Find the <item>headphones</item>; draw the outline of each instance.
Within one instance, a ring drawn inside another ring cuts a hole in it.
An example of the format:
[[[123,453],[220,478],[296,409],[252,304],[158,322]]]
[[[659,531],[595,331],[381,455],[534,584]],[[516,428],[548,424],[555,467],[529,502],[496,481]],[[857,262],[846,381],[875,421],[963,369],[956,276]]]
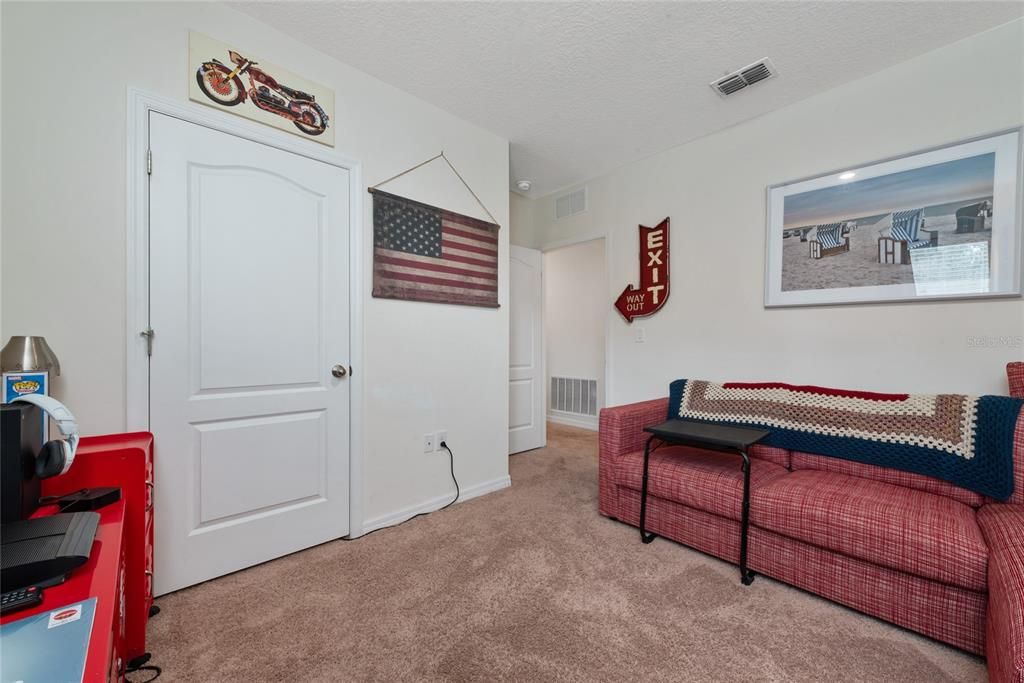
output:
[[[40,478],[47,478],[66,473],[73,463],[79,439],[79,428],[72,413],[59,401],[51,397],[38,394],[24,394],[16,397],[11,402],[22,402],[35,405],[56,422],[61,433],[67,440],[51,440],[44,444],[36,457],[35,463],[36,475]]]

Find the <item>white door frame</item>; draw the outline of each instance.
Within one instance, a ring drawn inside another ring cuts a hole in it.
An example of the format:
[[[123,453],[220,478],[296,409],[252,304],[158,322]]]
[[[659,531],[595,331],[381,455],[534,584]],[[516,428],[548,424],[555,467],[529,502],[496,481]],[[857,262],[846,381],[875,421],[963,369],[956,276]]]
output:
[[[150,391],[147,342],[139,333],[147,327],[149,319],[149,273],[148,269],[149,203],[147,163],[150,112],[155,112],[345,169],[349,172],[350,214],[350,360],[352,371],[349,378],[350,398],[349,537],[363,535],[362,466],[363,360],[362,179],[360,162],[326,147],[202,105],[182,102],[128,87],[126,166],[127,175],[126,300],[126,425],[127,431],[148,431]],[[159,160],[154,160],[155,172],[159,172]]]

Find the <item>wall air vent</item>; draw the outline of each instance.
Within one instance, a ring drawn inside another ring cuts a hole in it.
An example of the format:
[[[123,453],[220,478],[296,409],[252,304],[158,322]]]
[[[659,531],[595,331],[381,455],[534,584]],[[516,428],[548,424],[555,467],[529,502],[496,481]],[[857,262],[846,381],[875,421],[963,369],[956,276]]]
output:
[[[749,86],[777,75],[777,71],[772,63],[767,57],[743,68],[728,74],[710,83],[711,87],[723,97],[731,95]]]
[[[580,213],[586,210],[587,206],[587,191],[585,187],[556,198],[555,203],[555,218],[560,219]]]

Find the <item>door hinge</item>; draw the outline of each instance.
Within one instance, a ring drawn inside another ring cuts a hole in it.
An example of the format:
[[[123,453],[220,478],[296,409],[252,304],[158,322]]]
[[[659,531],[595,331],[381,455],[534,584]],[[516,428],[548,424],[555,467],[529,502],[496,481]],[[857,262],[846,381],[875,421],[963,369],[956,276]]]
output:
[[[152,175],[152,153],[151,149],[147,149],[146,158],[146,163],[147,175]]]
[[[147,329],[139,333],[139,335],[146,338],[147,350],[147,356],[152,356],[153,348],[153,341],[155,334],[154,330],[150,327],[147,327]]]

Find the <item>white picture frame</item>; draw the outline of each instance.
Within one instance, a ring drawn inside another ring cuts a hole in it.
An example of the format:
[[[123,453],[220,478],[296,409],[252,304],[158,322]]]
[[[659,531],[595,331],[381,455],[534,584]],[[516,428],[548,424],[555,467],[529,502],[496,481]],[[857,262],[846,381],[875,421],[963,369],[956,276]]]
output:
[[[777,307],[1021,296],[1022,239],[1021,234],[1022,186],[1021,128],[882,160],[767,187],[764,307]]]

